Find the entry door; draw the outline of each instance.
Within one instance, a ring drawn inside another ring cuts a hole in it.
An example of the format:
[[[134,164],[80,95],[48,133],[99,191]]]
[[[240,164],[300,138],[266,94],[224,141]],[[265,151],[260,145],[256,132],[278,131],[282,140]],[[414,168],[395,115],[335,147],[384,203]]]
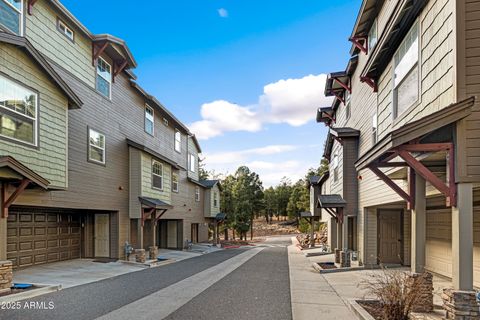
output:
[[[177,241],[178,237],[177,232],[177,221],[168,221],[167,224],[167,247],[169,248],[173,248],[177,249],[178,247]]]
[[[196,223],[192,223],[191,226],[191,239],[192,243],[198,243],[198,231],[199,225]]]
[[[95,257],[110,257],[110,248],[109,223],[109,214],[95,214],[95,235],[94,233],[95,240]]]
[[[379,252],[379,262],[386,264],[398,264],[402,262],[403,255],[402,246],[402,226],[401,221],[402,215],[402,211],[398,210],[380,210],[378,213],[378,222],[379,246],[378,244]]]

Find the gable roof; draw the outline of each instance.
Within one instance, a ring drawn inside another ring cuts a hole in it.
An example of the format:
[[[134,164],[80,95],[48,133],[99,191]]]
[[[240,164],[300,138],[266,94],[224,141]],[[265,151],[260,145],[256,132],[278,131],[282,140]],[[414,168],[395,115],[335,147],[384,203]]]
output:
[[[20,176],[29,180],[33,183],[46,190],[50,183],[49,181],[33,171],[23,164],[10,156],[0,156],[0,169],[7,168],[11,170]]]
[[[216,185],[218,185],[218,187],[221,191],[222,190],[221,185],[219,180],[199,180],[200,184],[204,186],[204,187],[208,189],[212,188]]]
[[[29,55],[37,64],[45,72],[61,91],[65,94],[68,99],[68,107],[71,109],[75,109],[80,108],[83,103],[80,99],[75,93],[60,76],[49,63],[39,51],[35,49],[33,45],[25,38],[5,32],[0,31],[0,43],[4,43],[9,44],[15,46],[19,48]]]
[[[322,208],[343,208],[346,206],[346,202],[340,195],[336,194],[331,194],[329,195],[319,195],[318,198],[317,203],[317,207]]]
[[[198,151],[198,153],[202,153],[202,150],[198,141],[195,135],[196,134],[192,134],[191,136],[192,140],[194,143]]]

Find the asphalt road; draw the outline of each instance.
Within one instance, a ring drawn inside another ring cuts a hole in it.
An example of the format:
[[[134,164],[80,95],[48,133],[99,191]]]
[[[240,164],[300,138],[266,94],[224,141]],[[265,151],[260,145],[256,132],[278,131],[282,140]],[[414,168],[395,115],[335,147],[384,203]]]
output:
[[[233,320],[254,319],[291,319],[290,287],[287,250],[283,245],[289,245],[287,238],[283,239],[270,239],[274,246],[265,248],[260,252],[186,303],[167,317],[167,319],[229,319]],[[43,302],[47,307],[51,302],[56,307],[52,310],[0,310],[0,319],[18,320],[41,319],[55,320],[59,319],[80,320],[97,318],[156,293],[183,280],[198,274],[243,253],[247,249],[229,249],[181,261],[173,264],[126,274],[97,282],[71,288],[32,299],[37,304]],[[145,308],[152,307],[146,304]]]

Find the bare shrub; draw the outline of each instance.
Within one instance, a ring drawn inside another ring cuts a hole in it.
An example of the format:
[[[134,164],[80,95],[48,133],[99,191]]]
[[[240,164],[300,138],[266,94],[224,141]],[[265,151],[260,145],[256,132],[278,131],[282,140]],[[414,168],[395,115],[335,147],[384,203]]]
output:
[[[386,320],[408,320],[410,312],[412,312],[414,307],[424,303],[428,303],[428,301],[421,301],[426,298],[422,294],[422,288],[426,280],[428,274],[421,274],[416,277],[412,277],[410,273],[396,270],[388,270],[382,267],[382,272],[369,275],[367,279],[363,280],[360,285],[361,288],[365,289],[368,294],[378,299],[378,303],[374,305],[375,313],[381,315],[381,319]]]

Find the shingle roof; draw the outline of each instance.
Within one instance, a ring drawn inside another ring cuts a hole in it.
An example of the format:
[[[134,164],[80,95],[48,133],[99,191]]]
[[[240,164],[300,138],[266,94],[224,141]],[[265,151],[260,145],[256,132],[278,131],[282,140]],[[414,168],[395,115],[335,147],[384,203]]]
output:
[[[217,180],[199,180],[200,184],[206,188],[212,188],[216,185],[218,184],[218,186],[221,190],[221,187],[219,183],[221,181]]]
[[[148,197],[139,197],[139,201],[144,205],[154,208],[161,208],[165,209],[166,208],[173,208],[171,205],[159,199],[152,198]]]
[[[319,176],[313,176],[309,177],[309,180],[310,184],[316,184],[320,181],[321,177]]]
[[[317,204],[322,208],[342,208],[346,206],[346,201],[339,195],[337,194],[333,194],[335,195],[322,195],[318,196],[318,200]]]

